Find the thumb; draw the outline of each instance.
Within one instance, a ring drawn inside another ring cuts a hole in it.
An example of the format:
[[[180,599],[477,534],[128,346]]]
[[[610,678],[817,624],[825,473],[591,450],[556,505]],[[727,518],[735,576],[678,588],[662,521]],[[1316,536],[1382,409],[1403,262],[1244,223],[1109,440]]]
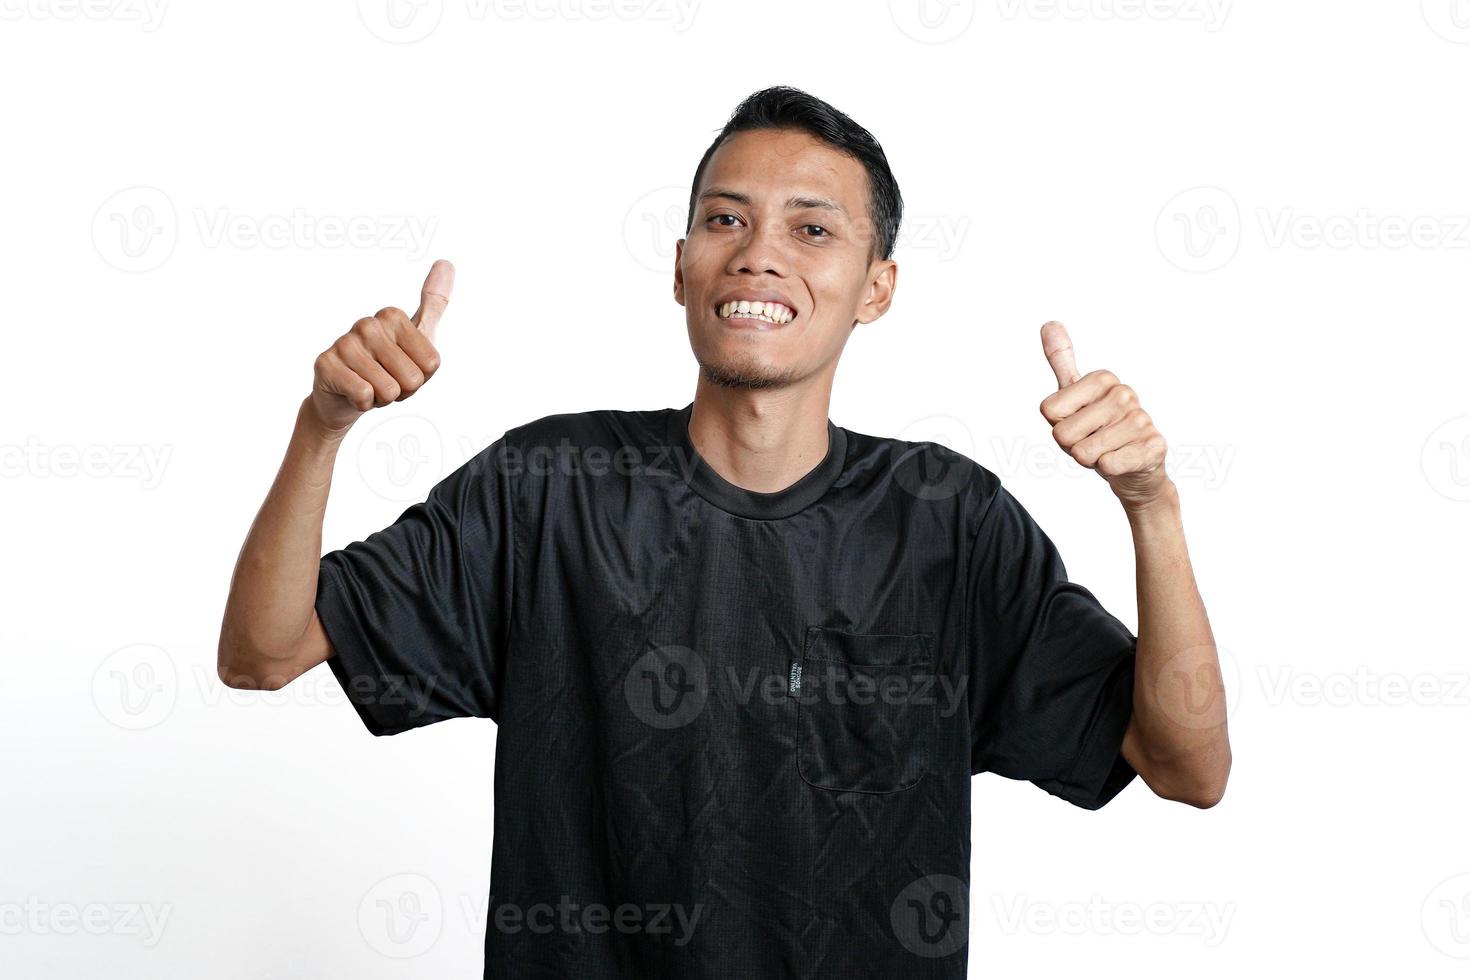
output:
[[[455,268],[448,260],[440,259],[434,262],[424,282],[421,292],[421,301],[418,309],[410,319],[433,343],[439,320],[447,306],[453,290],[455,275]]]
[[[1077,371],[1072,343],[1065,327],[1059,321],[1049,321],[1041,327],[1041,338],[1044,353],[1056,376],[1059,390],[1077,381],[1080,376]]]

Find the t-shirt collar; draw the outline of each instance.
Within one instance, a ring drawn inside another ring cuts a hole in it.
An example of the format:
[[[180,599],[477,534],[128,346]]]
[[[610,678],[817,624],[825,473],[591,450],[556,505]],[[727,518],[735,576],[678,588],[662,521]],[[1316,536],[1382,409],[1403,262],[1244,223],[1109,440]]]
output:
[[[739,517],[768,520],[789,517],[816,502],[827,492],[844,469],[847,452],[846,431],[828,419],[828,450],[823,459],[811,470],[790,487],[774,492],[759,492],[737,486],[725,480],[698,454],[689,435],[688,427],[693,401],[681,409],[671,409],[668,414],[669,444],[680,453],[678,470],[691,488],[715,506]]]

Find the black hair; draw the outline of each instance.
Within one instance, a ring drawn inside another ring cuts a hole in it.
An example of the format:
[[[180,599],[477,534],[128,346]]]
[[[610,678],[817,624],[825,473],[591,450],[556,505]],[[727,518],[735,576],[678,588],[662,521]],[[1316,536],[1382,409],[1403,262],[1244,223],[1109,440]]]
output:
[[[869,211],[876,235],[869,251],[869,258],[891,259],[901,220],[902,198],[882,147],[869,131],[824,100],[790,86],[773,86],[758,91],[745,98],[736,108],[720,133],[705,152],[696,170],[691,188],[689,210],[685,234],[692,230],[699,186],[709,160],[719,147],[738,132],[762,129],[794,129],[803,131],[858,160],[867,172],[870,192]]]

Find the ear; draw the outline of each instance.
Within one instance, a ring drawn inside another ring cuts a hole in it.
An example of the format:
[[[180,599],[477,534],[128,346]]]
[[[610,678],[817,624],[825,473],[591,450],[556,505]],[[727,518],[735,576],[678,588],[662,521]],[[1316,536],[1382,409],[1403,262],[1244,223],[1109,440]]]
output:
[[[891,259],[873,263],[870,273],[870,280],[867,287],[867,297],[858,310],[857,323],[870,323],[875,321],[887,312],[892,303],[896,286],[897,264]]]
[[[685,305],[684,286],[682,271],[682,255],[686,239],[681,238],[676,243],[676,252],[674,266],[674,298],[681,306]]]

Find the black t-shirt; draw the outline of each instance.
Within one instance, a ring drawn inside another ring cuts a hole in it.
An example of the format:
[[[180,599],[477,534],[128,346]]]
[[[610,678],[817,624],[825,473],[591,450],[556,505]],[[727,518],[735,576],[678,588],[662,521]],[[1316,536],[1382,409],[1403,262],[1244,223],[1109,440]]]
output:
[[[388,527],[322,557],[316,607],[336,654],[327,661],[370,732],[384,736],[465,715],[496,721],[493,848],[485,949],[486,978],[965,977],[967,956],[971,775],[987,771],[1032,783],[1082,808],[1101,808],[1136,775],[1119,752],[1131,712],[1136,637],[1067,574],[1055,546],[989,469],[942,445],[869,436],[830,423],[826,458],[787,490],[762,494],[729,484],[694,452],[685,408],[555,414],[513,428],[450,474]]]

